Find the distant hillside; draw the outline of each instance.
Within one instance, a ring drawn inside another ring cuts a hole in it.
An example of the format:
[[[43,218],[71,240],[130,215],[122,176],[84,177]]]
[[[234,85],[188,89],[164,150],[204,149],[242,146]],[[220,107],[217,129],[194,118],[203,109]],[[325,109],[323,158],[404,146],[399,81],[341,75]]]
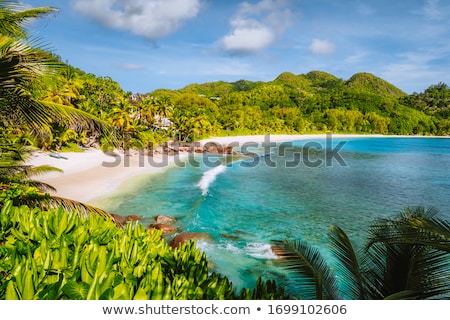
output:
[[[347,87],[359,92],[362,92],[384,96],[399,97],[404,96],[407,94],[401,90],[388,82],[384,80],[369,73],[356,73],[345,83]]]
[[[296,90],[300,92],[314,94],[319,92],[336,90],[346,88],[353,92],[371,94],[387,97],[394,97],[396,98],[407,95],[403,91],[386,81],[370,73],[358,73],[354,75],[346,81],[326,72],[320,71],[312,71],[306,74],[296,75],[290,72],[283,72],[272,81],[266,82],[254,82],[246,80],[241,80],[234,82],[227,82],[221,81],[198,84],[191,84],[179,90],[181,92],[188,92],[200,94],[208,96],[220,96],[232,92],[249,91],[258,87],[271,84],[279,85],[283,86],[287,89]]]
[[[363,72],[357,73],[346,80],[325,72],[315,70],[304,74],[295,74],[291,72],[284,72],[271,81],[263,82],[254,82],[247,80],[232,82],[219,81],[200,84],[191,84],[179,90],[172,91],[176,98],[176,102],[182,109],[179,114],[189,112],[203,121],[201,128],[217,128],[225,130],[225,134],[288,133],[319,132],[369,133],[394,134],[450,134],[450,123],[448,119],[450,94],[447,87],[432,87],[421,95],[410,96],[392,84],[372,74]],[[208,99],[214,104],[208,106],[202,99]],[[194,99],[192,94],[198,96],[199,100]]]
[[[433,85],[428,88],[422,93],[415,93],[405,99],[405,104],[416,109],[426,113],[437,117],[440,119],[447,119],[450,115],[450,87],[443,83],[436,84],[438,85]]]

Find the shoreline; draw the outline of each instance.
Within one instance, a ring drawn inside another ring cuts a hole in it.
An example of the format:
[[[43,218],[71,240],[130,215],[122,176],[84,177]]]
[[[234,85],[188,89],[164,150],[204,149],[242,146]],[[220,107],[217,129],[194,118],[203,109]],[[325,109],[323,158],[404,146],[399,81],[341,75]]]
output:
[[[67,159],[50,157],[50,153],[40,151],[36,152],[25,162],[29,166],[48,165],[62,169],[64,173],[56,172],[34,177],[34,179],[50,184],[57,189],[57,193],[49,192],[54,195],[88,203],[93,200],[98,199],[116,191],[130,179],[137,176],[156,173],[168,168],[181,158],[189,154],[180,152],[178,156],[162,154],[150,156],[145,156],[141,153],[126,156],[122,154],[108,155],[99,150],[89,150],[82,152],[74,152],[62,153]],[[213,137],[197,141],[202,147],[209,142],[224,145],[241,146],[246,143],[264,143],[269,136],[270,142],[283,142],[325,138],[327,134],[316,134],[290,135],[285,134],[281,135],[262,135],[239,136]],[[420,138],[450,138],[450,137],[420,136],[406,136],[350,134],[332,134],[333,138]]]

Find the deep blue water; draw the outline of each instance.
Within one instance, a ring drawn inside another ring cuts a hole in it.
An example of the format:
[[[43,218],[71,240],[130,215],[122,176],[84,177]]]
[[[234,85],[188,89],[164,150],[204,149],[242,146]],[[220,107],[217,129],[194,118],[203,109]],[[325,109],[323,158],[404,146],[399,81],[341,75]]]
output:
[[[408,206],[436,207],[443,216],[450,218],[450,139],[438,138],[383,138],[361,137],[357,138],[334,139],[331,143],[323,139],[296,141],[281,148],[253,148],[250,155],[231,159],[224,157],[208,158],[209,162],[219,161],[223,164],[213,168],[206,166],[200,155],[195,157],[201,164],[199,168],[188,165],[184,168],[173,167],[156,174],[138,177],[128,182],[128,187],[97,201],[104,209],[121,214],[138,214],[146,217],[143,223],[150,224],[154,216],[161,214],[176,217],[180,231],[199,231],[209,233],[214,241],[199,241],[198,246],[206,253],[216,270],[230,279],[238,287],[253,287],[258,276],[275,280],[286,286],[290,285],[288,274],[278,266],[270,249],[271,239],[301,239],[317,246],[326,257],[328,253],[328,227],[332,224],[338,225],[345,231],[356,246],[364,245],[368,226],[378,218],[391,216]],[[295,166],[287,168],[295,161],[299,162]]]

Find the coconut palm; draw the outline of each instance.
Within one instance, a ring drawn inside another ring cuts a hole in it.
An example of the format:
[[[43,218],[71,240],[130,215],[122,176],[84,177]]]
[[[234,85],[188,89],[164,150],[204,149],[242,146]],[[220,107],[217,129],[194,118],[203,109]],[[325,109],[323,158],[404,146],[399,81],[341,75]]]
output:
[[[174,105],[170,97],[166,96],[162,96],[164,97],[161,97],[156,100],[155,111],[158,120],[158,124],[160,127],[164,127],[164,122],[172,116],[173,111],[173,107]]]
[[[149,128],[150,128],[154,125],[155,121],[156,109],[156,102],[154,97],[150,96],[145,96],[140,103],[139,108],[139,122],[145,125]]]
[[[23,24],[31,18],[37,18],[56,10],[49,7],[36,8],[24,10],[16,1],[4,1],[0,2],[0,117],[21,125],[28,125],[36,135],[53,121],[66,120],[78,128],[88,128],[94,130],[106,131],[107,127],[105,123],[89,114],[70,106],[52,102],[40,102],[35,99],[32,92],[32,88],[38,87],[53,71],[61,66],[52,55],[40,49],[37,43],[26,41],[26,34]]]
[[[342,298],[363,300],[364,299],[437,299],[450,298],[450,223],[438,217],[436,210],[417,207],[404,209],[396,218],[378,220],[369,228],[370,235],[365,248],[355,249],[346,233],[337,226],[330,226],[331,252],[336,259],[334,266],[326,263],[318,249],[302,242],[290,241],[275,241],[283,265],[298,274],[301,288],[301,297],[305,299],[330,299]]]
[[[23,155],[29,151],[24,149],[16,142],[10,142],[9,128],[19,127],[29,131],[36,136],[49,130],[51,123],[67,121],[74,129],[88,128],[106,133],[108,127],[104,122],[82,111],[66,105],[50,102],[42,103],[33,97],[32,88],[40,85],[46,75],[59,66],[58,62],[47,53],[26,42],[26,34],[22,24],[30,18],[36,18],[54,11],[53,8],[45,7],[25,10],[14,1],[8,1],[0,0],[0,125],[0,143],[2,159],[0,168],[2,179],[0,186],[2,191],[15,199],[24,203],[32,201],[40,205],[53,206],[57,204],[69,208],[87,210],[88,206],[66,199],[51,197],[42,191],[51,189],[50,186],[30,180],[29,176],[55,169],[48,167],[34,168],[23,164]],[[101,212],[93,208],[93,212]],[[17,189],[15,194],[13,189]]]

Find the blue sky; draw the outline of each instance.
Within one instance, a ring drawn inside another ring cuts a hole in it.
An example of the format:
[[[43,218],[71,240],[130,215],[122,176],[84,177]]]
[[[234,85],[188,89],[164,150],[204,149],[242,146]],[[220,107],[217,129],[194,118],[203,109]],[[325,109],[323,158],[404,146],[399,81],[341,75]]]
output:
[[[56,13],[32,23],[30,27],[32,34],[45,42],[46,46],[70,64],[87,72],[102,76],[110,76],[127,91],[147,93],[159,88],[178,89],[189,84],[223,80],[232,82],[242,79],[257,81],[271,81],[284,71],[300,74],[315,70],[325,71],[345,80],[358,72],[369,72],[385,79],[408,93],[421,92],[431,85],[443,82],[450,86],[450,0],[409,0],[405,1],[379,0],[252,0],[244,1],[182,0],[23,0],[29,6],[51,6],[61,9]]]

